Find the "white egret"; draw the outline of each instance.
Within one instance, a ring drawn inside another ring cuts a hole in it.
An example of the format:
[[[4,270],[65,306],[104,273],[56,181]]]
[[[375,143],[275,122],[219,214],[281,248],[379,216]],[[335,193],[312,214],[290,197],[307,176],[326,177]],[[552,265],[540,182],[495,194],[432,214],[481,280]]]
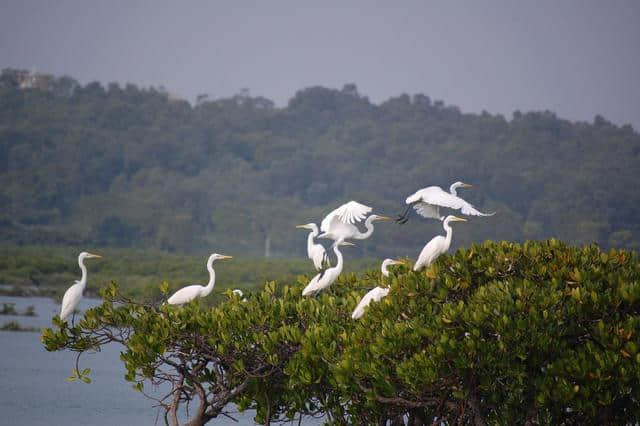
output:
[[[99,255],[86,252],[81,252],[78,257],[78,263],[82,272],[81,279],[75,281],[75,284],[70,287],[64,294],[61,307],[60,319],[65,322],[69,315],[74,314],[76,308],[82,298],[83,292],[86,286],[87,280],[87,270],[84,264],[84,259],[95,258],[101,258],[101,256]],[[72,324],[73,322],[73,316],[72,318]]]
[[[314,238],[318,236],[319,230],[315,223],[310,223],[302,225],[297,225],[296,228],[312,230],[311,231],[308,236],[307,243],[307,248],[308,256],[312,261],[316,270],[320,271],[324,266],[328,265],[328,258],[324,247],[320,244],[314,243]]]
[[[432,262],[449,249],[452,237],[452,229],[449,223],[456,221],[467,221],[466,219],[457,217],[449,214],[443,221],[443,227],[446,232],[446,237],[439,235],[435,237],[426,244],[422,250],[413,268],[414,271],[418,271],[424,267],[428,267]]]
[[[379,302],[383,297],[387,296],[390,290],[389,287],[383,286],[377,286],[365,294],[354,310],[351,316],[354,320],[362,317],[366,309],[371,302]],[[382,263],[381,267],[382,277],[388,277],[389,275],[388,266],[398,264],[404,264],[404,261],[391,259],[385,259]]]
[[[395,220],[402,225],[408,221],[410,214],[410,210],[412,206],[418,214],[426,218],[432,218],[441,220],[445,218],[440,213],[440,207],[460,210],[462,214],[474,216],[491,216],[496,213],[484,213],[479,211],[471,204],[457,196],[457,188],[463,188],[473,186],[459,181],[452,184],[448,193],[438,186],[432,186],[421,189],[417,191],[406,199],[407,206],[403,213]]]
[[[317,274],[302,291],[302,296],[311,296],[315,295],[324,289],[329,287],[338,277],[341,273],[343,268],[343,257],[337,246],[355,246],[351,243],[343,240],[338,240],[332,246],[333,250],[337,258],[336,266],[327,269]]]
[[[368,216],[365,222],[366,232],[361,232],[355,225],[355,223],[362,221],[371,210],[371,207],[366,206],[355,201],[351,201],[344,204],[331,212],[325,217],[321,223],[321,229],[322,233],[317,238],[328,238],[335,241],[351,239],[365,239],[371,236],[374,230],[373,222],[379,220],[389,220],[392,218],[385,216],[375,215],[375,214]]]
[[[185,304],[193,300],[197,297],[205,297],[212,291],[215,284],[215,272],[213,268],[213,262],[218,259],[223,260],[228,259],[232,259],[232,256],[222,255],[223,254],[212,253],[207,262],[207,268],[210,277],[207,285],[205,286],[195,284],[187,286],[175,292],[167,301],[169,304],[176,305],[180,305]]]

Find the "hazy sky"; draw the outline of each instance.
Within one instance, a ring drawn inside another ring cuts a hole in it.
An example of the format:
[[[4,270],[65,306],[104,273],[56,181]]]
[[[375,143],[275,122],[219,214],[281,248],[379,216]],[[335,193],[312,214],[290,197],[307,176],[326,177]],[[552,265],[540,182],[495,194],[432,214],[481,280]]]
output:
[[[561,1],[557,0],[533,1],[320,1],[108,1],[64,0],[50,1],[0,0],[0,67],[26,68],[57,75],[67,74],[85,83],[96,80],[106,83],[114,81],[166,87],[171,92],[192,101],[199,92],[218,97],[231,96],[246,86],[253,95],[262,95],[282,106],[300,89],[314,85],[338,88],[349,82],[356,83],[361,93],[377,103],[402,93],[422,93],[471,113],[485,110],[510,116],[514,110],[548,109],[567,119],[591,121],[596,113],[618,124],[630,123],[640,130],[640,1]]]

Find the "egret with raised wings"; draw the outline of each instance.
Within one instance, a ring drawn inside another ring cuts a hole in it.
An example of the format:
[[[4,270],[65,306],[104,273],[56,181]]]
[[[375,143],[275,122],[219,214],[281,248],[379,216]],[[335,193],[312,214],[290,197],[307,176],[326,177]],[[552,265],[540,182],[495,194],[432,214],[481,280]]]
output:
[[[466,221],[468,220],[452,215],[448,215],[443,222],[443,227],[446,232],[446,237],[439,235],[435,237],[426,244],[422,250],[417,260],[414,265],[413,270],[418,271],[424,267],[427,267],[442,254],[448,251],[451,243],[452,235],[452,229],[449,222],[460,221]]]
[[[383,297],[387,296],[390,290],[388,286],[377,286],[365,294],[354,310],[351,316],[354,320],[362,317],[366,309],[370,304],[372,302],[379,302]],[[382,277],[389,277],[388,265],[404,264],[404,261],[391,259],[385,259],[382,263],[381,267]]]
[[[82,272],[81,279],[76,281],[64,294],[61,307],[60,319],[65,322],[69,315],[73,314],[72,319],[72,323],[74,322],[75,310],[82,298],[83,292],[86,286],[87,280],[87,269],[84,263],[84,259],[95,258],[101,258],[101,256],[87,252],[81,252],[78,257],[78,263]]]
[[[223,260],[232,258],[232,256],[222,255],[223,254],[212,253],[207,262],[207,269],[209,272],[209,283],[205,286],[195,284],[187,286],[175,292],[167,301],[169,304],[178,305],[185,304],[193,300],[197,297],[206,297],[213,290],[215,283],[215,272],[213,268],[213,262],[218,259]]]
[[[353,239],[365,239],[370,237],[374,230],[373,221],[390,220],[390,217],[371,214],[367,218],[367,214],[373,210],[369,207],[355,201],[351,201],[346,203],[329,213],[323,220],[320,229],[324,232],[317,237],[320,238],[328,238],[335,241]],[[355,224],[363,220],[366,216],[365,224],[366,232],[361,232]]]
[[[302,225],[297,225],[296,228],[312,230],[311,231],[308,236],[307,243],[307,250],[308,256],[312,261],[316,270],[320,271],[324,267],[328,267],[328,258],[324,247],[320,244],[314,242],[314,238],[318,236],[319,230],[315,223],[310,223]]]
[[[417,191],[406,199],[407,206],[403,213],[397,217],[396,222],[403,224],[408,221],[411,211],[412,206],[418,214],[426,218],[444,219],[440,212],[440,208],[443,207],[461,211],[462,214],[473,216],[491,216],[496,213],[484,213],[479,211],[471,204],[457,196],[457,189],[462,188],[471,187],[471,185],[459,181],[452,184],[448,193],[438,186],[432,186],[421,189]]]
[[[355,246],[351,243],[346,241],[340,240],[331,245],[337,258],[336,266],[327,269],[317,274],[302,291],[302,296],[312,296],[327,288],[338,278],[342,271],[343,267],[343,257],[338,247],[339,246]]]

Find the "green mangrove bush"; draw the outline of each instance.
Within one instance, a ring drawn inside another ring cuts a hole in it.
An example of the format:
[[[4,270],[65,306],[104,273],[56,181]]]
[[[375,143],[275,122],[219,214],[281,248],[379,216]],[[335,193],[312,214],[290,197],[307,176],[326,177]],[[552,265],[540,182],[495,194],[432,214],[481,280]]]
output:
[[[640,421],[640,262],[635,254],[619,250],[601,251],[597,246],[571,247],[557,240],[524,243],[486,242],[440,257],[428,270],[417,273],[402,265],[392,268],[389,296],[370,306],[361,320],[353,321],[349,315],[365,292],[383,281],[376,270],[362,275],[345,274],[327,291],[314,298],[300,297],[308,276],[284,286],[269,281],[261,292],[250,294],[246,301],[229,292],[226,300],[211,309],[195,302],[182,307],[142,304],[123,297],[114,283],[102,291],[103,305],[89,310],[73,328],[54,317],[54,327],[43,331],[42,340],[48,350],[72,350],[80,354],[114,342],[121,344],[127,379],[142,393],[149,384],[168,383],[172,392],[161,402],[167,424],[178,424],[178,408],[191,403],[189,425],[202,425],[224,413],[231,402],[241,409],[256,409],[255,420],[261,424],[321,415],[331,424],[567,424],[632,424]],[[75,377],[89,380],[78,364],[73,369]]]

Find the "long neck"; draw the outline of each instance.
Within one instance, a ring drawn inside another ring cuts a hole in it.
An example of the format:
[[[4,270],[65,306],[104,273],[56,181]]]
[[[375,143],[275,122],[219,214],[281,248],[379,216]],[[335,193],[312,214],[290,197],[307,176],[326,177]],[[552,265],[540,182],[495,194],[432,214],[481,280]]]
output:
[[[213,290],[215,283],[215,272],[213,268],[213,260],[210,260],[207,265],[207,270],[208,268],[210,278],[208,283],[206,287],[205,286],[201,293],[201,297],[205,297],[206,296]]]
[[[389,263],[388,260],[386,260],[382,262],[381,268],[381,272],[384,277],[388,277],[389,275],[388,267]]]
[[[450,186],[450,193],[455,196],[457,196],[457,191],[458,185],[455,184],[457,183],[455,183]]]
[[[339,250],[337,245],[333,247],[334,252],[337,258],[337,262],[335,267],[333,269],[337,271],[338,275],[342,272],[343,264],[343,257],[340,251]]]
[[[362,233],[358,230],[358,234],[357,234],[353,237],[356,239],[365,239],[371,236],[374,230],[374,226],[373,223],[374,217],[370,216],[365,222],[366,232]]]
[[[314,237],[317,236],[317,227],[316,229],[309,233],[307,241],[307,247],[308,253],[311,253],[312,248],[314,244]]]
[[[445,229],[446,233],[446,237],[445,241],[447,249],[449,248],[451,243],[452,237],[452,229],[450,225],[448,220],[445,220],[443,224],[443,228]]]
[[[78,259],[78,263],[80,268],[82,272],[81,278],[79,282],[83,289],[86,285],[87,279],[87,270],[85,265],[84,264],[84,258],[79,257]]]

